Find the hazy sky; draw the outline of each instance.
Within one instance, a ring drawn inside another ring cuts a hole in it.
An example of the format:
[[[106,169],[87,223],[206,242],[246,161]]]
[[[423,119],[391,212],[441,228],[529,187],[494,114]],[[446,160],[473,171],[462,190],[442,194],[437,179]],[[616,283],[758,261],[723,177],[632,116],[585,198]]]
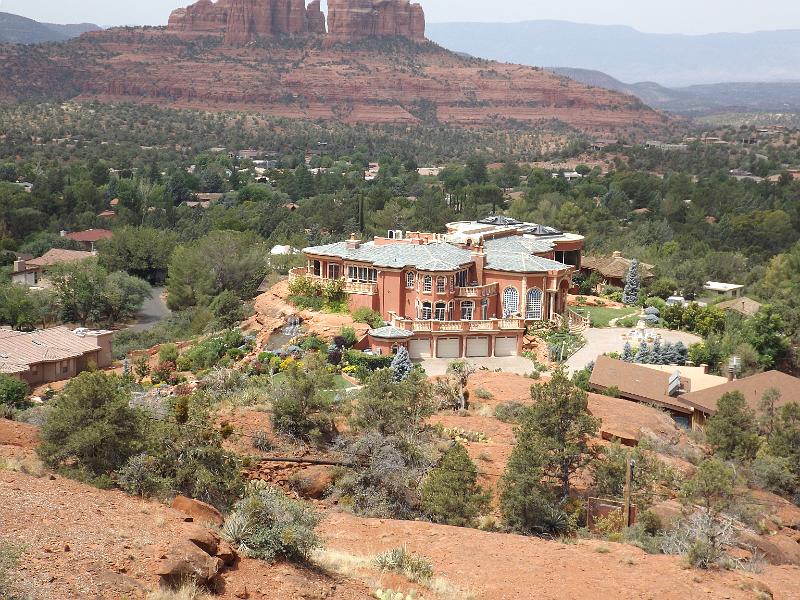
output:
[[[536,19],[555,19],[597,24],[625,24],[646,32],[696,34],[718,32],[745,32],[774,29],[800,29],[800,7],[797,0],[657,0],[572,0],[558,2],[539,0],[421,0],[430,22],[461,21],[516,21]],[[165,24],[171,9],[188,4],[192,0],[0,0],[0,11],[16,13],[39,20],[62,23],[93,22],[104,26],[126,24]]]

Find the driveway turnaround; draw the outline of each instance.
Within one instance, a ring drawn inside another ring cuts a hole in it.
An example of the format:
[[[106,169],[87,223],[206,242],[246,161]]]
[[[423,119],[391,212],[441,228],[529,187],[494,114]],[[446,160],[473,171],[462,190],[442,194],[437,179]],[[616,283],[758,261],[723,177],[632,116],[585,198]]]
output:
[[[587,344],[567,361],[568,371],[573,373],[582,369],[588,364],[594,361],[601,355],[614,352],[621,353],[625,345],[625,341],[622,336],[630,332],[630,328],[592,328],[585,332],[584,336],[587,340]],[[657,329],[656,332],[661,335],[662,344],[682,342],[688,347],[693,344],[701,342],[702,338],[686,332]]]

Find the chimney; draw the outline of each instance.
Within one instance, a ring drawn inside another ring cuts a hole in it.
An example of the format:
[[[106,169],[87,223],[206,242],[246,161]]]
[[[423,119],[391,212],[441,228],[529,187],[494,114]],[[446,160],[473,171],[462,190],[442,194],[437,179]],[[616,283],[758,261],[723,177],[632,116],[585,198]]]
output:
[[[13,266],[13,272],[18,273],[25,271],[26,267],[26,261],[21,259],[19,260],[14,261]]]
[[[359,249],[361,245],[361,240],[357,238],[355,233],[352,233],[350,239],[346,243],[346,249],[351,250]]]
[[[476,278],[479,286],[484,284],[484,271],[486,264],[486,258],[485,249],[482,242],[472,249],[471,257],[475,263],[476,269]]]
[[[612,253],[612,257],[615,258],[621,258],[622,256],[622,255],[621,251],[615,251]]]
[[[60,237],[66,237],[67,232],[65,230],[61,230],[60,233]]]
[[[728,370],[728,381],[731,382],[735,381],[736,377],[735,376],[735,368],[734,366],[730,366]]]

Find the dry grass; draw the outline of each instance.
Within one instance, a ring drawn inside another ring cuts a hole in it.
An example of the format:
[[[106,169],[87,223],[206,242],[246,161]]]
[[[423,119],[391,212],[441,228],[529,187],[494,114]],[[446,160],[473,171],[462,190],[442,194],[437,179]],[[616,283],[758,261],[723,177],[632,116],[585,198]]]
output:
[[[376,569],[374,557],[361,556],[335,550],[325,549],[316,551],[311,560],[326,571],[337,574],[346,578],[360,581],[372,589],[385,589],[380,571]],[[419,582],[422,586],[434,593],[439,600],[474,600],[478,597],[475,592],[462,590],[455,586],[444,577],[433,577],[425,581]]]
[[[47,471],[43,463],[35,457],[29,457],[24,459],[12,458],[0,458],[0,470],[5,470],[17,472],[39,478],[43,477]]]
[[[163,589],[152,592],[148,595],[146,600],[212,600],[212,597],[205,590],[201,588],[192,580],[183,584],[180,589],[174,590]]]

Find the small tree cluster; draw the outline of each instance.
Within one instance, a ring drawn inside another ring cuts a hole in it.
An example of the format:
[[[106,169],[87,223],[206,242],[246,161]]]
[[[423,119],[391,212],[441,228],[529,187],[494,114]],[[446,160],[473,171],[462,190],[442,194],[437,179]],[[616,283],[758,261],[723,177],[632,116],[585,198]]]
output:
[[[621,356],[622,361],[641,364],[666,365],[684,365],[688,359],[688,350],[682,342],[678,342],[675,344],[669,343],[662,345],[660,341],[656,340],[652,346],[643,341],[635,353],[629,343],[626,343]]]

